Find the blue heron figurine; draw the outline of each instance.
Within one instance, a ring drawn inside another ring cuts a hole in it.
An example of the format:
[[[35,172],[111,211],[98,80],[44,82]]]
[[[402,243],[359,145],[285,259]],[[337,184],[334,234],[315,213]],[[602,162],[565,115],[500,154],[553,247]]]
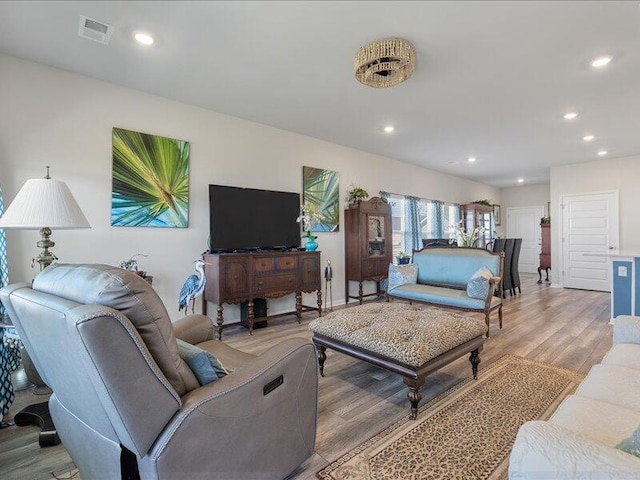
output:
[[[206,278],[203,269],[206,262],[198,260],[193,263],[195,263],[195,269],[198,275],[193,274],[188,277],[181,289],[179,297],[179,311],[185,308],[185,315],[187,315],[189,303],[191,303],[192,310],[192,314],[194,313],[195,299],[203,293],[206,282]]]

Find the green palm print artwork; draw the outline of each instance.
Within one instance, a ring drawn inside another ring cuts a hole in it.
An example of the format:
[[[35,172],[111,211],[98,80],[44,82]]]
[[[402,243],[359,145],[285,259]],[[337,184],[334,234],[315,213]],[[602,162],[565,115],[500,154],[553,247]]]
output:
[[[305,207],[309,209],[311,214],[320,220],[313,223],[312,232],[337,232],[339,229],[339,176],[338,172],[322,169],[304,166],[303,169],[303,200]]]
[[[115,226],[130,226],[177,227],[184,228],[188,226],[189,177],[189,142],[117,128],[113,128],[113,175],[111,224]]]

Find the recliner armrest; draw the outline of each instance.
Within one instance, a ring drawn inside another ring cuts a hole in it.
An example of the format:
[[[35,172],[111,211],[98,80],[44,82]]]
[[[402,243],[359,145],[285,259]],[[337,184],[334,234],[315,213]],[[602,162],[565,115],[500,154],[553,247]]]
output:
[[[634,456],[612,447],[607,446],[573,432],[566,428],[546,421],[529,421],[520,427],[511,453],[509,467],[509,478],[513,480],[520,479],[581,478],[625,479],[636,478],[640,469],[640,458]]]
[[[172,324],[176,337],[184,341],[193,345],[214,339],[214,328],[212,320],[208,317],[203,315],[190,315],[171,323]]]
[[[616,318],[613,329],[613,344],[627,343],[640,344],[640,317],[633,316],[621,315]]]
[[[199,472],[231,479],[228,465],[234,464],[235,478],[252,478],[260,472],[260,478],[283,478],[314,452],[317,416],[318,374],[316,349],[308,339],[294,338],[282,342],[227,376],[190,392],[182,397],[183,406],[158,439],[150,452],[139,462],[141,473],[152,465],[159,470],[183,474],[195,478]],[[198,464],[187,461],[198,457]],[[184,451],[190,451],[190,455],[184,457]]]

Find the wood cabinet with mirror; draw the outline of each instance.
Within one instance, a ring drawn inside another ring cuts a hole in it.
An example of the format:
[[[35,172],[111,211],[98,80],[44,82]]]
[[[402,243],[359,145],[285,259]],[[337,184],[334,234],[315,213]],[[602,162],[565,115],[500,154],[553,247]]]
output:
[[[541,222],[540,226],[541,228],[541,249],[539,258],[540,262],[538,269],[539,279],[537,283],[542,284],[542,276],[541,271],[545,269],[546,275],[545,282],[549,282],[549,271],[551,268],[551,225],[547,222]]]
[[[492,220],[493,214],[493,206],[480,203],[471,203],[469,204],[461,205],[461,210],[463,222],[463,225],[467,234],[471,234],[476,227],[480,227],[484,228],[484,232],[479,237],[478,241],[475,246],[482,248],[485,248],[489,242],[493,241],[493,224]]]
[[[356,299],[361,303],[365,297],[381,295],[380,281],[388,276],[388,266],[392,261],[392,241],[391,206],[378,197],[374,197],[368,201],[362,201],[345,209],[345,302],[348,303],[349,299]],[[365,281],[376,281],[376,292],[368,294],[363,294],[363,285]],[[350,292],[350,282],[358,282],[358,294],[352,296]]]

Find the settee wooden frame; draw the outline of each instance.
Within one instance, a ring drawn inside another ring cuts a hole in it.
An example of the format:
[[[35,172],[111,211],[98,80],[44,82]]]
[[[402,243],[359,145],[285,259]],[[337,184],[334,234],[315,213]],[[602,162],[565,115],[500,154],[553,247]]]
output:
[[[499,327],[501,330],[503,325],[502,300],[502,288],[504,269],[504,252],[494,253],[483,248],[471,247],[456,247],[468,250],[476,250],[484,253],[481,254],[495,255],[501,257],[499,264],[499,279],[496,284],[495,278],[490,279],[490,287],[488,296],[485,300],[484,307],[480,309],[455,306],[444,303],[429,302],[416,299],[409,299],[399,296],[395,296],[387,292],[386,297],[387,303],[391,299],[395,299],[407,301],[411,304],[414,302],[438,307],[463,311],[480,312],[484,313],[487,327],[486,337],[489,338],[490,334],[490,315],[494,310],[498,309]],[[466,290],[464,286],[442,283],[422,282],[418,284],[424,285],[454,289],[459,290]],[[429,251],[437,249],[446,249],[448,252],[456,249],[440,245],[422,248],[418,250],[413,250],[413,255],[425,251]],[[500,298],[500,303],[491,307],[491,299],[492,295]],[[490,288],[495,285],[495,289]]]

